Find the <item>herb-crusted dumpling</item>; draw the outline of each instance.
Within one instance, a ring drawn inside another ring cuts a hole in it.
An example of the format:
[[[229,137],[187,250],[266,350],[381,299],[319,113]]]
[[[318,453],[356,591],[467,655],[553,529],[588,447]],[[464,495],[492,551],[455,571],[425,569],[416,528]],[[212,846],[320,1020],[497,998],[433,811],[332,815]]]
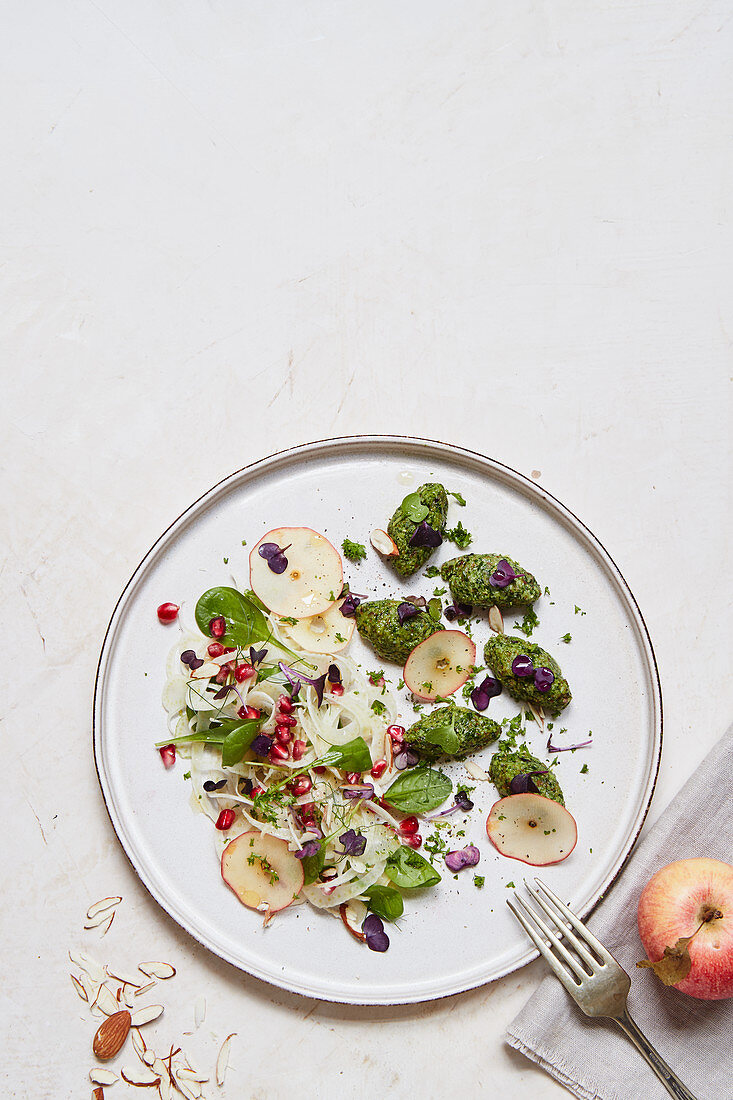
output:
[[[399,574],[405,577],[412,575],[426,563],[434,551],[436,545],[425,545],[411,546],[410,542],[421,524],[425,523],[440,536],[439,545],[445,528],[448,506],[447,494],[442,484],[436,483],[426,483],[405,498],[395,512],[388,524],[387,532],[398,548],[398,556],[390,560]]]
[[[402,601],[394,599],[385,599],[378,601],[370,601],[360,604],[356,609],[355,615],[357,629],[362,639],[370,643],[378,655],[384,659],[404,664],[414,648],[432,634],[444,627],[427,612],[422,612],[400,622],[398,611]]]
[[[530,606],[542,595],[537,579],[514,560],[498,554],[477,554],[473,553],[451,559],[443,564],[440,571],[442,579],[448,583],[454,600],[461,604],[487,609],[494,605],[503,610]]]
[[[542,772],[545,774],[531,774],[531,782],[539,794],[564,805],[564,798],[559,784],[553,772],[539,760],[530,754],[526,747],[521,747],[516,752],[500,751],[492,756],[489,767],[489,776],[503,798],[512,794],[510,783],[518,775]]]
[[[514,698],[543,708],[551,715],[556,716],[570,703],[572,696],[568,683],[563,677],[558,663],[541,647],[527,640],[505,635],[494,635],[486,644],[484,650],[484,661],[493,671],[495,676]]]
[[[482,749],[500,736],[501,728],[498,723],[469,709],[450,704],[423,715],[405,734],[405,742],[420,755],[421,760],[433,761],[443,758],[462,759]]]

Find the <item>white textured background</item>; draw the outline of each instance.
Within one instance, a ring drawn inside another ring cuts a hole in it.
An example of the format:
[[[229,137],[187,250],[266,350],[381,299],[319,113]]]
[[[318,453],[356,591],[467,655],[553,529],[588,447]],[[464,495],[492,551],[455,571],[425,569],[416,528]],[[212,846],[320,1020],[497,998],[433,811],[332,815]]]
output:
[[[319,1097],[486,1095],[557,1097],[563,1089],[502,1045],[502,1031],[543,973],[539,964],[484,989],[423,1008],[368,1010],[321,1005],[279,993],[217,962],[180,932],[140,888],[113,836],[99,793],[90,748],[90,706],[96,659],[108,617],[130,572],[163,528],[214,481],[269,451],[324,436],[377,431],[408,433],[461,443],[535,477],[586,522],[614,556],[640,602],[656,647],[666,704],[665,747],[652,821],[730,721],[730,484],[732,15],[723,0],[632,3],[328,2],[8,0],[3,9],[1,64],[0,278],[3,615],[5,634],[0,732],[4,751],[2,941],[3,1096],[84,1097],[91,1028],[70,986],[64,952],[75,942],[115,958],[164,957],[181,965],[158,1031],[161,1043],[191,1026],[191,1002],[202,991],[209,1001],[208,1021],[188,1046],[205,1061],[230,1029],[240,1034],[224,1096],[279,1100],[302,1088]],[[102,947],[79,933],[86,904],[110,891],[124,894],[123,908]]]

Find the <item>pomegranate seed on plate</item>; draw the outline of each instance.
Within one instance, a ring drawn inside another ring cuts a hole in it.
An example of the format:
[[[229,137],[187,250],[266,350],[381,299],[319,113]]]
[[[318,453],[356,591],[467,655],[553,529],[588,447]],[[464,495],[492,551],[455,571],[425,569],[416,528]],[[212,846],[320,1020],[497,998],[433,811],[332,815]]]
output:
[[[330,687],[330,691],[332,695],[338,696],[342,696],[344,692],[343,685],[339,683],[333,683]]]
[[[371,777],[378,780],[384,773],[387,767],[387,760],[382,759],[375,762],[370,772]]]
[[[224,831],[230,828],[234,821],[235,817],[235,813],[233,809],[223,809],[220,813],[214,826],[220,831]]]
[[[255,669],[248,663],[244,663],[242,664],[237,664],[234,669],[235,680],[240,683],[254,675],[256,675]]]
[[[396,742],[403,742],[405,731],[404,727],[397,725],[391,725],[387,728],[387,732],[391,739]]]
[[[244,705],[237,709],[237,713],[238,717],[243,720],[255,720],[260,718],[261,714],[260,710],[254,707],[248,705]]]
[[[410,816],[405,818],[401,821],[399,826],[400,830],[403,834],[417,834],[419,827],[419,822],[416,816]]]
[[[312,781],[307,775],[300,775],[293,781],[292,788],[293,794],[298,797],[308,793],[312,787]]]
[[[166,769],[170,768],[175,764],[176,758],[176,750],[175,745],[172,744],[162,747],[159,750],[162,761]]]
[[[404,843],[410,847],[414,849],[418,849],[422,844],[422,836],[418,833],[414,833],[404,838]]]
[[[283,694],[278,699],[278,709],[285,714],[289,714],[292,712],[294,704],[289,696]]]
[[[208,625],[209,632],[212,637],[220,638],[226,633],[226,622],[223,616],[219,616],[211,619]]]
[[[270,758],[274,760],[285,760],[289,758],[289,749],[283,745],[276,742],[270,747],[269,754]]]
[[[315,773],[320,775],[325,774],[326,767],[322,765],[313,766],[313,770]]]
[[[302,740],[296,740],[293,742],[292,751],[293,758],[295,761],[302,759],[306,749],[306,742]]]
[[[164,624],[170,623],[176,620],[180,609],[179,606],[169,602],[167,602],[160,605],[157,609],[157,616],[160,622]]]
[[[214,642],[208,645],[207,650],[208,655],[213,658],[221,656],[225,651],[224,647],[218,642]]]
[[[256,798],[264,793],[264,788],[258,785],[252,788],[251,795],[252,799]]]
[[[288,745],[292,739],[293,736],[290,730],[286,727],[278,725],[275,730],[275,738],[278,743],[282,745]]]
[[[291,728],[297,726],[297,718],[287,715],[279,714],[277,717],[277,724],[286,727]]]

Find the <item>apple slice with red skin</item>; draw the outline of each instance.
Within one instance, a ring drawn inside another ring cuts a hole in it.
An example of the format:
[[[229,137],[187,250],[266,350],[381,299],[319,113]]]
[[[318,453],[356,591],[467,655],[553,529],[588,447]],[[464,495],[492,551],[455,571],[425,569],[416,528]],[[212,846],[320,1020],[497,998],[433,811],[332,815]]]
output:
[[[239,835],[230,842],[222,853],[221,870],[223,879],[245,906],[256,909],[264,904],[272,913],[280,911],[290,905],[303,886],[304,874],[302,862],[289,850],[286,841],[253,830]]]
[[[437,631],[419,644],[410,654],[404,666],[403,677],[406,686],[419,699],[428,702],[434,702],[437,696],[448,697],[467,682],[475,662],[476,646],[463,631]]]
[[[340,608],[344,601],[339,599],[322,613],[298,620],[297,626],[289,623],[282,624],[288,639],[305,651],[318,654],[331,654],[343,650],[349,643],[353,635],[356,624],[355,618],[342,615]]]
[[[542,866],[561,862],[571,854],[577,842],[577,827],[574,818],[560,803],[535,793],[511,795],[501,799],[493,805],[487,818],[486,829],[489,839],[501,854],[534,866]]]
[[[717,859],[702,857],[676,861],[663,867],[654,874],[641,893],[638,906],[638,923],[641,940],[649,960],[656,962],[662,959],[666,948],[674,950],[679,940],[691,937],[685,946],[691,965],[683,980],[671,983],[673,988],[698,999],[713,1000],[733,997],[733,866]]]
[[[312,529],[304,527],[284,527],[271,530],[260,539],[250,553],[250,584],[253,591],[269,610],[279,615],[300,619],[323,613],[333,604],[340,594],[343,586],[343,570],[341,558],[337,551],[325,537]],[[259,554],[260,547],[268,543],[277,545],[283,552],[288,564],[282,573],[273,572],[267,560]]]

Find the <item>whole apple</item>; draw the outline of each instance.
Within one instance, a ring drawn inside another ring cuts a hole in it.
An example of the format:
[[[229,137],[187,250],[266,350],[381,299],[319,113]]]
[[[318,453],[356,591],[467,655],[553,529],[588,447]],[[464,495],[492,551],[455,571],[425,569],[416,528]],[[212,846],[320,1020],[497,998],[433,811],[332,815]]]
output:
[[[673,949],[681,938],[693,937],[686,946],[691,963],[688,975],[672,987],[699,999],[725,999],[733,996],[733,866],[712,858],[692,858],[671,863],[657,871],[642,891],[638,907],[638,924],[640,936],[649,959],[655,962],[662,959],[666,948]]]

